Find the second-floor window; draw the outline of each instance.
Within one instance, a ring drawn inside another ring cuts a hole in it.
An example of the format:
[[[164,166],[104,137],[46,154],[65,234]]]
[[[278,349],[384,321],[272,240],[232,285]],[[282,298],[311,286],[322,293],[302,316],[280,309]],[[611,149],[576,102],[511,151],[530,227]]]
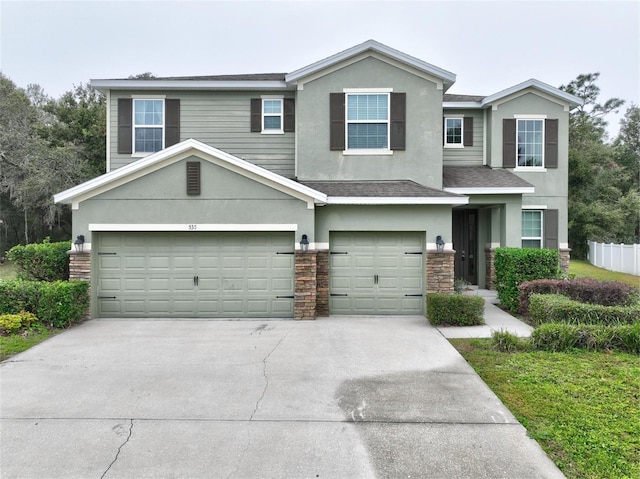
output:
[[[160,99],[134,99],[133,104],[134,111],[133,118],[134,153],[147,153],[159,151],[163,149],[164,135],[164,100]]]
[[[283,132],[283,99],[262,99],[262,132],[279,133]]]
[[[463,118],[445,118],[445,127],[444,132],[445,136],[445,140],[444,144],[448,147],[463,147]]]
[[[347,149],[389,150],[389,93],[382,94],[347,94],[346,123]]]
[[[540,119],[517,119],[517,167],[544,167],[544,120]]]

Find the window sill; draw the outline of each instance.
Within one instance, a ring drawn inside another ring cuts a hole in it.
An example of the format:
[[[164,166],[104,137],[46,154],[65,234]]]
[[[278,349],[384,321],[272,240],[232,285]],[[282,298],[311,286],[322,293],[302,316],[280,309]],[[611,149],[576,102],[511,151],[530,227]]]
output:
[[[393,150],[379,149],[352,149],[350,150],[344,150],[342,155],[349,156],[393,156]]]
[[[464,147],[464,145],[460,144],[445,144],[444,147],[446,149],[463,149]]]
[[[262,133],[260,134],[267,135],[283,135],[285,131],[281,130],[264,130],[260,132]]]
[[[547,168],[543,167],[516,167],[513,171],[520,172],[547,172]]]
[[[136,158],[142,158],[153,154],[157,152],[136,152],[131,154],[131,157]]]

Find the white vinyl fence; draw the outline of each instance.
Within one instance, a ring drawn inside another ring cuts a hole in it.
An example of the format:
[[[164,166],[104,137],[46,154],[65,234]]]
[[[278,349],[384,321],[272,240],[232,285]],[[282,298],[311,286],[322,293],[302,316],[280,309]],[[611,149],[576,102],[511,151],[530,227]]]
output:
[[[588,241],[589,249],[589,260],[591,264],[613,271],[626,273],[634,275],[640,275],[640,244],[629,245],[621,244],[607,244]]]

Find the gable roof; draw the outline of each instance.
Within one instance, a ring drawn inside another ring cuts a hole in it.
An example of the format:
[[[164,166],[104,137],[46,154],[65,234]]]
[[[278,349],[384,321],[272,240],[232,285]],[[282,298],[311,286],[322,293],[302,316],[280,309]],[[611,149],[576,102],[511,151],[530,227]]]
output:
[[[133,162],[81,184],[54,195],[54,202],[58,203],[71,204],[77,209],[78,203],[159,169],[192,154],[215,163],[230,170],[302,200],[307,202],[310,208],[315,202],[326,203],[327,198],[325,194],[265,169],[218,149],[212,147],[193,139],[189,139]]]
[[[368,40],[360,44],[299,69],[286,75],[286,81],[289,83],[294,83],[303,78],[329,68],[359,55],[370,51],[375,52],[416,69],[427,74],[438,78],[443,81],[445,92],[456,80],[456,75],[453,73],[389,47],[374,40]]]
[[[447,192],[459,194],[513,194],[534,193],[535,189],[533,185],[510,171],[499,168],[494,169],[488,166],[443,166],[443,189]]]

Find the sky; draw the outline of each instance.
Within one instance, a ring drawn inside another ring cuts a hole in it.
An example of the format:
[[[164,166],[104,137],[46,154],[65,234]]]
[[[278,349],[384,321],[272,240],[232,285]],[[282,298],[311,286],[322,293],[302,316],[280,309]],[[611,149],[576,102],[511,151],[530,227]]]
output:
[[[33,83],[40,84],[48,95],[55,97],[90,79],[121,78],[148,71],[157,76],[175,76],[283,72],[290,72],[363,42],[372,39],[456,74],[458,79],[448,93],[490,95],[533,77],[558,88],[582,73],[600,72],[601,102],[614,96],[640,105],[640,0],[630,1],[373,1],[238,0],[216,1],[108,1],[98,0],[62,1],[0,0],[0,71],[22,88]],[[616,135],[625,108],[617,115],[608,116],[610,135]]]

